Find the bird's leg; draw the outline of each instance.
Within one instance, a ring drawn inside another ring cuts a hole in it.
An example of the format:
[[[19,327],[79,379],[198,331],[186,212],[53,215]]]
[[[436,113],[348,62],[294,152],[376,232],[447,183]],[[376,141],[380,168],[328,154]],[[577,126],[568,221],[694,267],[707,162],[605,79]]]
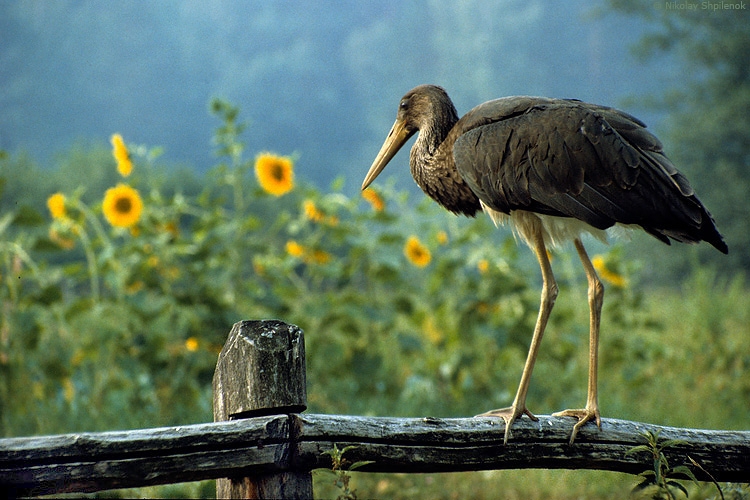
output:
[[[598,378],[598,348],[601,312],[603,303],[604,288],[596,273],[593,265],[580,239],[576,238],[574,242],[575,246],[583,265],[588,281],[588,299],[590,310],[590,339],[589,360],[588,393],[586,407],[582,409],[566,410],[552,414],[555,416],[571,416],[579,419],[573,429],[569,443],[572,445],[579,430],[588,421],[594,420],[601,429],[601,420],[598,402],[597,382]]]
[[[525,402],[531,377],[545,328],[558,293],[558,287],[552,271],[546,247],[543,240],[541,223],[534,224],[532,236],[529,241],[541,267],[543,281],[540,308],[530,346],[518,389],[511,407],[489,411],[477,416],[489,416],[503,418],[506,424],[504,436],[504,445],[508,440],[511,426],[516,419],[525,414],[535,421],[539,420],[526,408]]]

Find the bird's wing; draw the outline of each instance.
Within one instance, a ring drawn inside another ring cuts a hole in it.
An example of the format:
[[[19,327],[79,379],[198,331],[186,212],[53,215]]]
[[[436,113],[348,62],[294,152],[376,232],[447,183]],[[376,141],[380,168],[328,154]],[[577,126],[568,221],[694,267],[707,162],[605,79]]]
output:
[[[688,181],[663,154],[661,143],[645,129],[645,125],[634,117],[614,109],[578,101],[527,97],[512,97],[487,102],[467,113],[452,130],[453,156],[458,172],[484,204],[495,210],[506,213],[519,209],[578,219],[602,230],[618,223],[639,225],[667,244],[670,238],[687,242],[706,240],[724,252],[726,248],[709,214],[696,197]]]

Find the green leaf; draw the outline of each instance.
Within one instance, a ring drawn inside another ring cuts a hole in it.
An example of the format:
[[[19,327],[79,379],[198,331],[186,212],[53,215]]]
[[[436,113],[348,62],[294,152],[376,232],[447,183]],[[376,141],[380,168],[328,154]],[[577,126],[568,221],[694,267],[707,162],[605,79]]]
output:
[[[45,219],[38,210],[27,205],[22,205],[17,211],[14,223],[23,226],[30,226],[30,227],[42,225],[47,221]]]
[[[672,480],[666,482],[667,487],[673,487],[678,489],[684,494],[687,499],[688,496],[688,492],[686,488],[681,484],[676,481]]]
[[[375,463],[375,461],[367,460],[363,461],[359,461],[355,462],[348,467],[348,470],[354,470],[367,465],[370,464]]]
[[[651,448],[647,445],[639,445],[633,447],[626,451],[625,455],[627,456],[630,455],[643,452],[647,453],[651,453]]]
[[[677,474],[682,474],[694,482],[698,483],[697,479],[692,471],[688,466],[684,465],[680,465],[672,469],[672,475]]]
[[[57,302],[61,301],[63,296],[62,291],[60,287],[56,285],[49,285],[41,290],[36,297],[36,301],[41,304],[47,306]]]
[[[664,449],[673,447],[687,444],[687,442],[683,440],[677,439],[669,439],[661,442],[661,449]]]
[[[0,234],[2,234],[12,223],[15,217],[15,212],[9,212],[0,217]]]
[[[32,247],[32,251],[49,252],[61,252],[64,250],[58,244],[47,238],[38,238],[34,243]]]
[[[644,480],[635,486],[632,491],[635,492],[643,490],[654,484],[651,480],[645,479]]]

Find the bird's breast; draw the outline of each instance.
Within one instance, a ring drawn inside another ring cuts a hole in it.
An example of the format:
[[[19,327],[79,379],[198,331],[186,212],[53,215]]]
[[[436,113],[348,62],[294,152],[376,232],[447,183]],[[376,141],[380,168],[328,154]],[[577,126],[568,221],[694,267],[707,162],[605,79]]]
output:
[[[437,162],[411,161],[411,168],[412,176],[420,188],[430,197],[448,210],[454,213],[473,217],[481,208],[479,199],[466,183],[452,164],[452,159],[448,162]]]

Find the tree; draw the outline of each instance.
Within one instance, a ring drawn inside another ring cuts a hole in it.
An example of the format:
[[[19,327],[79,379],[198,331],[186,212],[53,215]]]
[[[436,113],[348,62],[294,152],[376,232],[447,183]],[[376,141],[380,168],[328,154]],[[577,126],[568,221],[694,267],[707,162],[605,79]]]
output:
[[[641,17],[656,29],[644,36],[635,50],[643,58],[671,57],[678,70],[679,88],[668,89],[653,102],[669,113],[663,138],[667,144],[667,152],[677,166],[687,174],[695,186],[699,186],[698,194],[711,211],[730,248],[729,258],[716,259],[720,268],[750,270],[750,234],[747,230],[750,216],[746,203],[746,192],[750,182],[750,32],[750,11],[740,3],[695,3],[695,8],[689,11],[685,2],[654,2],[650,0],[619,2],[611,0],[610,7],[618,12]],[[711,248],[703,247],[696,253],[704,261]]]

